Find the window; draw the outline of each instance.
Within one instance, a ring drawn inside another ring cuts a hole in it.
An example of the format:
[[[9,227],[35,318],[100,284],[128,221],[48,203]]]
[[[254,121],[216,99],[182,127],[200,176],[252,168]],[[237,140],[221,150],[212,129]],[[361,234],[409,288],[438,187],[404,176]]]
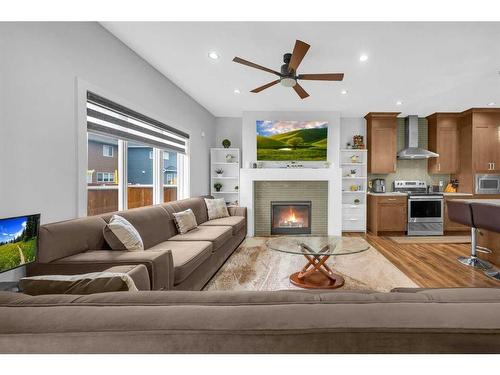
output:
[[[188,173],[189,164],[186,154],[188,145],[189,135],[92,93],[88,92],[87,101],[88,160],[87,171],[87,214],[92,215],[161,203],[187,197]]]
[[[108,172],[97,172],[97,182],[115,182],[114,173]]]
[[[87,153],[88,157],[87,174],[87,215],[96,215],[104,213],[117,211],[119,209],[118,162],[118,157],[111,158],[104,155],[104,146],[118,149],[119,139],[96,134],[88,133],[87,142]]]
[[[154,152],[152,148],[140,143],[128,142],[127,147],[127,198],[128,208],[132,208],[141,207],[153,204],[154,198],[153,200],[154,188],[153,184],[154,164],[153,157]]]
[[[113,146],[109,145],[103,145],[103,156],[108,157],[113,157]]]

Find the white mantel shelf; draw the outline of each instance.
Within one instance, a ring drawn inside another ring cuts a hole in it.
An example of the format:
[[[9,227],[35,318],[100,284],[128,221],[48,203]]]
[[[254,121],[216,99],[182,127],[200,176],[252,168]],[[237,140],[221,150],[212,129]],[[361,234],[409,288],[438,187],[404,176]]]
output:
[[[341,193],[342,179],[342,169],[331,166],[330,168],[258,168],[256,169],[244,168],[240,170],[240,206],[247,207],[248,223],[248,237],[254,237],[254,190],[254,181],[328,181],[328,235],[341,235],[342,225],[342,197]]]

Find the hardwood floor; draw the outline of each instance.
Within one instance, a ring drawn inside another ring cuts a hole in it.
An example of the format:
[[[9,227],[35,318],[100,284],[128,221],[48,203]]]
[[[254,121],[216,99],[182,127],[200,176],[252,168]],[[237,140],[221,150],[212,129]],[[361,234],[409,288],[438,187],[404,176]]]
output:
[[[373,246],[397,267],[416,283],[422,287],[500,287],[500,282],[487,277],[480,271],[463,265],[457,261],[457,257],[470,254],[469,244],[399,244],[393,241],[389,237],[349,233],[343,235],[356,236],[362,236]]]

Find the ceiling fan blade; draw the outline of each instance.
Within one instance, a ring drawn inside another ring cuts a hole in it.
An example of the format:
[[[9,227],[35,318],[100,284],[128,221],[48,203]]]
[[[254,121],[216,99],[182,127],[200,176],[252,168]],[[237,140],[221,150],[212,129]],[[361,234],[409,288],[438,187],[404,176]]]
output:
[[[302,99],[306,98],[310,95],[297,83],[293,88],[300,97]]]
[[[239,63],[247,66],[262,70],[276,75],[281,76],[279,72],[273,70],[262,66],[240,58],[239,57],[235,57],[234,59],[233,57],[233,62]]]
[[[273,81],[269,83],[259,87],[252,90],[251,91],[251,92],[256,93],[258,93],[280,82],[279,78],[278,80]]]
[[[296,72],[298,67],[303,59],[307,52],[310,47],[310,45],[306,43],[299,40],[296,40],[296,41],[292,55],[289,64],[289,71],[292,72],[292,71]]]
[[[342,81],[345,74],[341,73],[332,73],[330,74],[301,74],[296,78],[303,80],[312,80],[331,81]]]

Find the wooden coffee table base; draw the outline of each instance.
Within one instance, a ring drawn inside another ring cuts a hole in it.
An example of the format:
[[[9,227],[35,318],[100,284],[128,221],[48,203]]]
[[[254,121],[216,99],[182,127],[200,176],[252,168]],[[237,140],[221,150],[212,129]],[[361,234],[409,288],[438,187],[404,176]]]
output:
[[[291,283],[298,287],[310,289],[331,289],[338,288],[344,285],[344,278],[340,275],[334,273],[330,267],[326,265],[326,261],[331,255],[320,255],[312,256],[304,253],[304,255],[308,261],[307,263],[300,272],[293,273],[290,277]]]

